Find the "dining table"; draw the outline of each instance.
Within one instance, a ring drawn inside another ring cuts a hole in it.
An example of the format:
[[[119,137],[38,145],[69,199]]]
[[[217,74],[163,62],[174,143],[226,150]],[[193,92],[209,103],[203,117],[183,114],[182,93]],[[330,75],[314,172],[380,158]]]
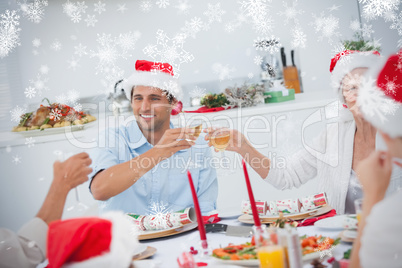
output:
[[[192,247],[195,249],[200,248],[200,235],[196,228],[189,231],[165,237],[147,240],[141,240],[140,243],[156,249],[155,254],[150,258],[133,262],[135,268],[149,267],[150,268],[165,268],[179,267],[177,259],[183,252],[190,252]],[[251,242],[251,237],[228,236],[224,233],[207,233],[207,241],[212,254],[212,249],[224,247],[230,243],[237,244],[242,244],[247,242]],[[297,231],[300,236],[306,235],[309,236],[320,235],[333,238],[338,238],[342,230],[318,227],[312,225],[310,226],[297,227]],[[332,250],[326,254],[319,254],[318,258],[323,257],[323,264],[330,268],[333,265],[326,261],[333,256],[337,260],[342,259],[343,253],[352,247],[352,243],[342,242],[332,248]],[[238,264],[232,264],[228,265],[217,259],[211,256],[202,258],[198,254],[193,256],[198,261],[209,264],[205,267],[242,267],[240,260]],[[250,224],[246,224],[238,221],[238,217],[220,219],[219,223],[234,226],[253,226]],[[311,260],[303,262],[303,267],[313,267]]]

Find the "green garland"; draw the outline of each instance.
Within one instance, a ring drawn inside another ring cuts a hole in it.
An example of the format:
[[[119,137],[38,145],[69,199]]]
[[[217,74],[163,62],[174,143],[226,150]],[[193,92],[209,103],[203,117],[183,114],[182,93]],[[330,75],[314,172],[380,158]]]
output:
[[[225,105],[229,104],[229,102],[226,97],[224,93],[216,94],[209,93],[205,95],[202,98],[200,103],[208,108],[212,108],[221,107]]]
[[[369,41],[364,39],[361,32],[358,31],[354,33],[354,38],[356,39],[348,40],[343,40],[342,43],[344,46],[346,50],[350,50],[367,51],[376,51],[380,52],[382,47],[378,46],[373,46],[375,45],[373,41]]]

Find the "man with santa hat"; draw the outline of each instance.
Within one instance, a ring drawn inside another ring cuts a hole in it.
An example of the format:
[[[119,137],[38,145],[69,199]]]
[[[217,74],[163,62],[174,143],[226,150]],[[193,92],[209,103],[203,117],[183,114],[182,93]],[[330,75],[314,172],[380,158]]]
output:
[[[170,64],[143,60],[137,60],[134,73],[122,83],[127,97],[131,102],[134,115],[129,121],[117,128],[110,128],[100,135],[99,146],[90,154],[93,160],[90,189],[95,199],[100,200],[100,212],[115,210],[137,214],[150,214],[161,209],[165,211],[176,211],[192,206],[192,198],[186,173],[189,161],[210,159],[211,151],[202,139],[197,139],[193,136],[195,129],[185,128],[175,128],[170,121],[171,115],[177,113],[176,107],[181,97],[181,88]],[[191,169],[202,212],[207,213],[216,208],[217,189],[216,171],[206,163],[200,163]],[[195,144],[192,150],[187,150]],[[101,145],[106,142],[106,146]]]
[[[363,201],[363,209],[359,225],[358,236],[355,241],[352,251],[351,267],[402,267],[402,210],[400,206],[402,202],[402,192],[398,191],[391,196],[385,197],[390,184],[392,169],[402,168],[402,49],[397,54],[391,55],[379,70],[374,67],[371,71],[377,79],[373,86],[370,80],[360,90],[358,100],[358,105],[365,119],[378,129],[386,145],[385,151],[376,151],[360,163],[357,169],[358,177],[363,187],[364,194]]]

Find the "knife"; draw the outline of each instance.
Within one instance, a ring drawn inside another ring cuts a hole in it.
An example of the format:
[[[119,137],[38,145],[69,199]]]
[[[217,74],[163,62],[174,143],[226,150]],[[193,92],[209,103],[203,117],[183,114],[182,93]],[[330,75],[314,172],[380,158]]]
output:
[[[249,237],[253,235],[252,227],[244,226],[232,226],[224,224],[207,224],[205,226],[206,228],[206,232],[213,232],[211,233],[219,232],[223,232],[228,236],[247,237]]]
[[[294,50],[291,50],[291,57],[292,65],[295,66],[294,59]]]
[[[282,62],[284,69],[286,66],[286,56],[284,52],[284,47],[281,47],[280,52],[281,50],[281,56]]]

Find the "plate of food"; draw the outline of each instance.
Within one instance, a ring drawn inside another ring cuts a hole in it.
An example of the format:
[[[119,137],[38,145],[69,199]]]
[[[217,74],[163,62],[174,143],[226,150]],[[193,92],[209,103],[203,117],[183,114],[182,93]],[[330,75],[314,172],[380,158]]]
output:
[[[198,226],[198,222],[191,222],[193,223],[186,224],[182,226],[178,227],[174,227],[161,230],[152,230],[140,231],[138,235],[138,240],[145,240],[158,238],[170,236],[178,234],[189,231],[194,229]]]
[[[230,244],[226,247],[214,249],[212,255],[218,263],[225,264],[229,264],[242,266],[253,267],[259,266],[259,262],[255,245],[252,240],[251,244],[249,242],[242,244],[238,245]]]
[[[341,239],[340,238],[334,239],[329,237],[321,236],[309,236],[305,235],[300,237],[300,241],[302,250],[302,260],[305,261],[309,261],[320,257],[321,252],[330,249],[330,248],[339,244]]]
[[[87,114],[82,111],[78,111],[72,107],[65,104],[55,103],[51,103],[47,98],[43,99],[48,101],[48,105],[41,105],[37,110],[22,114],[18,126],[13,127],[12,131],[18,133],[27,137],[66,133],[81,130],[88,124],[96,120],[94,116]]]

